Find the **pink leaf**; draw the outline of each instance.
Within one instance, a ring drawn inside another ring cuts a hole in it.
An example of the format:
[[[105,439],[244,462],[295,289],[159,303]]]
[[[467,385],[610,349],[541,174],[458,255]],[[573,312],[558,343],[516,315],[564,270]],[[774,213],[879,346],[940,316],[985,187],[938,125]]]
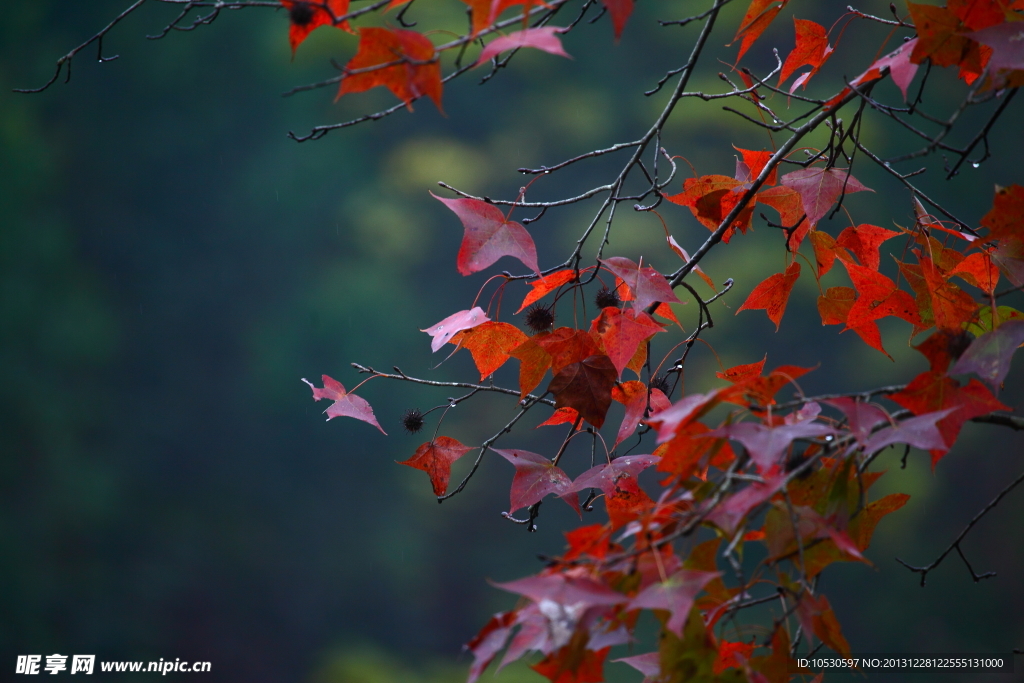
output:
[[[630,477],[635,478],[642,471],[650,467],[658,462],[659,456],[644,454],[624,456],[615,459],[610,463],[596,466],[579,475],[573,482],[570,490],[576,492],[589,488],[597,488],[608,494],[612,494],[615,490],[616,485],[621,479]]]
[[[883,429],[875,433],[864,445],[865,453],[873,453],[895,443],[904,443],[923,450],[947,450],[949,446],[945,442],[936,425],[938,421],[959,408],[955,407],[929,413],[904,420],[897,425]]]
[[[535,453],[514,449],[493,449],[495,453],[503,457],[516,468],[510,492],[510,514],[539,502],[549,494],[553,493],[561,497],[580,515],[578,498],[574,495],[570,478],[547,458]]]
[[[808,224],[812,226],[825,216],[842,194],[863,191],[872,191],[848,174],[848,169],[812,167],[791,172],[782,176],[781,184],[798,192],[800,196]]]
[[[432,352],[436,352],[458,332],[464,330],[475,327],[490,320],[479,306],[472,309],[460,311],[447,317],[438,323],[426,329],[421,330],[434,338],[431,344]]]
[[[916,37],[877,61],[871,66],[880,70],[888,66],[893,81],[899,88],[905,100],[907,100],[907,90],[917,72],[918,66],[910,61],[910,57],[917,43],[918,38]]]
[[[683,627],[696,597],[707,583],[720,576],[721,572],[710,572],[684,569],[677,572],[663,582],[652,584],[639,593],[630,603],[627,609],[643,608],[668,610],[672,615],[665,626],[681,638]]]
[[[885,411],[878,407],[865,402],[859,401],[850,398],[840,397],[826,402],[843,412],[847,419],[850,431],[859,443],[864,444],[871,435],[873,427],[889,420],[889,416]]]
[[[787,478],[782,468],[776,468],[767,475],[764,483],[754,482],[738,492],[729,496],[721,503],[715,506],[706,518],[727,533],[732,534],[751,510],[767,501],[781,489]]]
[[[513,32],[505,36],[499,37],[488,44],[481,53],[478,60],[474,66],[479,66],[503,51],[525,47],[532,47],[552,54],[572,58],[569,54],[564,51],[561,41],[555,34],[563,32],[565,28],[550,26],[546,26]]]
[[[506,221],[504,214],[495,206],[481,200],[468,198],[449,199],[430,194],[443,203],[458,216],[464,227],[464,234],[457,260],[458,271],[463,275],[469,275],[488,267],[504,256],[511,256],[519,260],[534,272],[539,272],[536,249],[533,239],[522,225],[513,221]]]
[[[992,48],[993,52],[987,67],[992,71],[1024,69],[1024,25],[1018,21],[1010,21],[997,24],[965,35],[967,37]]]
[[[652,652],[613,660],[611,662],[619,662],[627,664],[638,671],[646,677],[653,677],[660,673],[660,652]]]
[[[630,601],[628,597],[609,588],[591,579],[583,577],[568,577],[562,574],[549,574],[541,576],[532,576],[509,582],[492,584],[497,588],[524,596],[538,603],[547,600],[566,606],[575,605],[593,606],[621,604]]]
[[[328,421],[334,417],[347,416],[369,423],[378,428],[382,433],[386,434],[377,421],[370,405],[366,400],[353,394],[347,393],[343,385],[327,375],[322,375],[324,388],[320,389],[304,378],[301,380],[312,388],[314,400],[319,401],[324,398],[335,402],[325,410]]]
[[[782,455],[794,439],[815,437],[836,434],[836,430],[826,425],[806,420],[790,425],[783,425],[772,428],[758,423],[744,422],[733,424],[707,433],[706,436],[715,437],[726,437],[741,442],[748,450],[751,458],[762,472],[768,471],[775,465],[779,464]]]
[[[1010,320],[1002,323],[999,327],[976,338],[961,356],[950,372],[952,374],[962,374],[974,372],[997,393],[1009,371],[1013,354],[1024,341],[1024,320]]]
[[[672,439],[679,427],[687,423],[705,406],[717,398],[718,391],[715,390],[706,394],[694,394],[687,396],[664,410],[660,410],[649,416],[647,422],[658,430],[657,444],[661,444]]]
[[[653,268],[646,266],[641,266],[624,257],[614,257],[600,261],[602,265],[623,280],[635,298],[632,303],[633,308],[638,311],[643,311],[655,302],[672,303],[681,303],[672,290],[667,280]]]

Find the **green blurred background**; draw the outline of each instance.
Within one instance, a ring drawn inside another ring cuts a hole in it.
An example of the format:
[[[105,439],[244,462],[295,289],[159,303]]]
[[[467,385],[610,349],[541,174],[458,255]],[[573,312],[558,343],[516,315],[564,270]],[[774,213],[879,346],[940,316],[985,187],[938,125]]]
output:
[[[536,553],[559,553],[562,531],[577,523],[567,510],[548,504],[533,536],[502,519],[512,469],[490,456],[466,492],[438,507],[423,473],[398,466],[424,438],[403,434],[398,418],[406,408],[436,406],[450,394],[376,380],[361,389],[390,437],[350,419],[326,423],[300,379],[328,373],[350,387],[359,381],[350,361],[442,379],[474,378],[466,353],[437,368],[421,329],[470,303],[488,273],[462,279],[453,266],[462,228],[428,193],[439,179],[469,191],[511,198],[524,182],[516,167],[550,163],[645,131],[665,99],[641,94],[687,55],[697,28],[658,28],[655,18],[677,18],[704,8],[692,2],[641,3],[618,45],[606,18],[564,39],[573,61],[526,53],[482,88],[469,76],[446,88],[444,117],[429,104],[300,145],[284,136],[392,104],[383,89],[333,103],[330,89],[281,99],[288,88],[333,74],[327,59],[350,57],[356,38],[330,29],[317,30],[291,61],[283,11],[227,12],[213,25],[147,42],[174,14],[168,7],[146,7],[113,31],[103,49],[121,59],[98,66],[91,47],[76,60],[72,79],[36,96],[11,94],[49,79],[56,58],[106,24],[127,2],[13,2],[0,21],[0,552],[0,676],[7,681],[17,654],[90,653],[107,660],[211,660],[210,681],[345,683],[444,683],[461,680],[470,660],[459,650],[493,612],[513,606],[514,598],[487,585],[537,571]],[[1006,500],[963,544],[977,570],[1001,574],[976,586],[955,557],[933,573],[925,589],[892,559],[930,562],[978,509],[1024,467],[1024,439],[995,427],[972,425],[933,475],[922,453],[901,472],[895,451],[881,459],[894,470],[877,488],[913,494],[908,506],[883,522],[869,554],[876,566],[838,566],[823,581],[856,652],[1001,652],[1024,646],[1024,492]],[[815,284],[804,274],[778,334],[761,311],[731,315],[754,285],[785,264],[780,236],[758,219],[756,231],[711,254],[704,268],[718,282],[733,276],[738,287],[720,304],[710,341],[725,366],[759,360],[821,367],[800,382],[805,391],[856,390],[910,378],[925,367],[899,321],[881,327],[896,366],[849,334],[819,326]],[[712,104],[687,100],[666,128],[665,146],[706,173],[732,173],[734,145],[758,149],[771,145],[765,134]],[[996,158],[945,184],[939,159],[920,184],[974,221],[990,207],[993,183],[1024,183],[1018,160],[1024,137],[1016,105],[994,131]],[[659,220],[621,206],[609,252],[673,269]],[[878,192],[847,198],[857,222],[911,223],[909,197],[875,169],[860,165],[856,176]],[[487,397],[451,411],[441,432],[473,444],[498,430],[511,410],[508,400]],[[591,216],[588,206],[553,211],[532,227],[545,268],[559,261]],[[854,25],[818,83],[861,71],[882,41],[879,29]],[[618,160],[603,160],[534,185],[530,199],[559,197],[606,181]],[[716,76],[746,2],[729,5],[692,89],[723,90]],[[426,26],[462,27],[460,2],[420,2],[408,16]],[[662,211],[678,241],[692,251],[708,233],[679,206]],[[687,369],[688,391],[709,386],[719,365],[707,347],[697,346]],[[771,46],[792,47],[792,25],[786,14],[753,51],[751,64],[769,66]],[[906,134],[875,119],[864,139],[883,150],[907,149]],[[940,112],[964,92],[948,74],[936,74],[927,103]],[[541,415],[505,442],[545,452],[553,428],[531,431]],[[1001,398],[1013,406],[1024,400],[1019,358]],[[829,25],[841,7],[820,4],[797,11]],[[539,680],[521,667],[503,672],[502,682]],[[613,680],[639,681],[625,665],[610,664]],[[589,464],[582,455],[568,466],[574,475]],[[887,2],[870,2],[860,8],[885,13]],[[877,90],[895,102],[896,90],[886,82]],[[519,284],[504,310],[526,292]],[[689,327],[696,312],[678,309]]]

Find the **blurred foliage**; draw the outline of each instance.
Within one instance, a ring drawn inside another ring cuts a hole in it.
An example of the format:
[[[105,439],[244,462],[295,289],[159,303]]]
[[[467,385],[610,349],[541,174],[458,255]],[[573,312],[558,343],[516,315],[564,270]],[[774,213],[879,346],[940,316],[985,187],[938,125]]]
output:
[[[536,536],[502,520],[511,468],[487,458],[467,492],[438,507],[422,473],[396,466],[423,438],[402,433],[398,418],[406,408],[443,404],[443,393],[373,381],[361,389],[391,437],[345,420],[325,425],[300,378],[329,373],[350,387],[359,381],[350,361],[442,378],[465,376],[472,366],[462,353],[438,368],[419,329],[466,305],[486,276],[463,280],[453,269],[461,229],[428,193],[439,179],[475,192],[514,195],[523,182],[519,166],[549,163],[645,130],[665,94],[646,99],[638,92],[685,58],[692,29],[657,28],[656,12],[685,13],[689,3],[642,4],[617,46],[606,20],[565,38],[574,61],[524,54],[482,89],[466,79],[445,91],[446,118],[428,106],[298,146],[284,135],[391,103],[386,92],[370,92],[333,103],[327,90],[281,99],[277,94],[332,73],[326,59],[351,54],[355,37],[318,30],[290,62],[283,12],[226,12],[214,25],[154,43],[144,39],[172,15],[164,7],[132,17],[105,41],[104,50],[121,58],[98,66],[84,52],[69,83],[30,97],[10,91],[46,81],[55,59],[122,11],[124,0],[69,3],[42,0],[10,6],[0,27],[0,368],[0,656],[37,652],[95,653],[105,659],[184,658],[213,661],[212,681],[344,683],[438,683],[460,680],[469,662],[454,658],[491,612],[510,607],[514,598],[487,585],[536,571],[535,554],[560,551],[561,531],[577,523],[568,509],[546,508]],[[1002,649],[1024,642],[1022,585],[1009,579],[1024,566],[1024,550],[1008,531],[1024,512],[1020,497],[1007,500],[968,542],[972,561],[1003,576],[974,586],[952,558],[923,590],[890,557],[928,562],[1020,464],[1021,438],[977,425],[932,476],[920,453],[900,472],[897,452],[882,458],[895,471],[878,486],[914,494],[909,506],[882,525],[872,552],[878,567],[844,566],[826,579],[847,634],[867,650]],[[801,385],[809,393],[829,384],[859,389],[889,380],[890,362],[852,337],[818,325],[811,280],[801,282],[778,335],[761,313],[732,314],[751,286],[783,264],[779,235],[759,221],[754,232],[711,254],[704,269],[718,281],[743,276],[734,294],[717,303],[712,349],[696,347],[687,373],[688,391],[708,386],[720,365],[759,360],[822,366]],[[687,100],[666,134],[665,145],[704,173],[732,171],[732,145],[766,147],[765,136],[715,106]],[[658,219],[622,211],[610,248],[673,268]],[[965,215],[979,217],[990,201],[992,183],[1024,182],[1011,154],[959,179],[957,201]],[[911,221],[907,197],[866,166],[857,175],[878,193],[848,202],[858,222]],[[468,443],[489,436],[508,403],[488,396],[449,415],[444,431]],[[551,210],[535,232],[544,263],[577,238],[590,208]],[[530,189],[538,198],[568,194],[602,179],[615,160],[601,160]],[[708,233],[684,212],[664,209],[669,228],[688,249]],[[846,48],[827,67],[833,75],[858,73],[870,56]],[[715,44],[694,87],[717,90],[715,58],[730,59],[733,50]],[[900,361],[917,355],[903,343],[909,327],[883,329],[888,350]],[[764,65],[774,44],[788,50],[792,29],[781,21],[762,41]],[[1024,130],[1005,122],[998,128],[1003,149],[1020,151]],[[542,448],[545,431],[520,430],[515,444]],[[1006,401],[1022,399],[1019,366],[1007,383]],[[520,666],[495,680],[514,683],[538,679]],[[879,145],[901,133],[881,123],[871,130]],[[744,9],[734,2],[721,21],[734,27]],[[622,680],[635,680],[622,664],[608,666]],[[693,304],[679,308],[688,326],[696,316]],[[846,45],[868,39],[851,28]],[[925,176],[929,192],[948,187]],[[862,9],[886,12],[881,0]]]

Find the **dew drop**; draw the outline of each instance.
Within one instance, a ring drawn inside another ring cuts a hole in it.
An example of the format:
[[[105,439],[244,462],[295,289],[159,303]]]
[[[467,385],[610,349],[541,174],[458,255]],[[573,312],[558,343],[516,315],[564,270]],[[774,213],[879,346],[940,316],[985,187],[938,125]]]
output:
[[[972,164],[971,164],[973,168],[978,168],[980,167],[980,163],[978,162],[972,162]]]

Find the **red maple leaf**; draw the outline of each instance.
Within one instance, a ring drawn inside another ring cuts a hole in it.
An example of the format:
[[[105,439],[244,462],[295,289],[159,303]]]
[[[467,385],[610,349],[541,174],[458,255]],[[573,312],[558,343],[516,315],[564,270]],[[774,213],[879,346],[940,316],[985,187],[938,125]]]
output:
[[[665,195],[666,199],[676,204],[689,207],[695,218],[708,229],[714,231],[739,202],[746,188],[743,181],[723,175],[707,175],[696,178],[689,178],[684,181],[682,193],[674,195]],[[733,232],[737,229],[744,233],[749,228],[753,212],[753,201],[737,215],[729,229],[723,236],[723,242],[729,242]]]
[[[880,265],[879,246],[884,242],[899,235],[900,233],[869,224],[862,224],[857,226],[849,227],[843,230],[836,241],[838,247],[849,249],[857,258],[860,264],[877,271]]]
[[[488,267],[504,256],[511,256],[519,260],[534,272],[539,272],[536,249],[533,239],[520,223],[507,220],[497,207],[481,200],[469,198],[448,199],[431,194],[458,216],[464,227],[464,235],[457,258],[457,268],[464,277]]]
[[[570,644],[550,654],[542,661],[531,666],[533,670],[549,679],[553,683],[600,683],[605,680],[603,673],[603,663],[611,647],[606,647],[596,651],[585,649],[579,651]]]
[[[819,220],[827,214],[829,210],[842,195],[862,191],[872,191],[849,174],[848,169],[811,167],[791,172],[782,176],[781,181],[782,185],[792,188],[799,193],[809,228],[815,226]]]
[[[350,0],[281,0],[282,6],[288,11],[290,23],[289,36],[293,57],[298,47],[308,36],[312,31],[321,26],[337,26],[343,30],[352,32],[347,20],[337,25],[337,19],[347,14]]]
[[[433,440],[420,445],[409,459],[398,463],[421,470],[427,473],[430,479],[435,496],[441,497],[446,493],[450,477],[451,464],[474,448],[465,446],[455,439],[447,436],[439,436]]]
[[[378,86],[387,87],[412,110],[412,101],[428,95],[440,111],[442,90],[440,65],[433,45],[430,40],[418,32],[399,29],[366,27],[359,30],[360,40],[357,53],[346,65],[338,96],[365,91]]]
[[[602,5],[606,8],[610,15],[612,22],[615,38],[619,39],[627,21],[633,11],[634,5],[634,0],[601,0]]]
[[[892,359],[883,347],[879,328],[874,320],[869,320],[852,327],[848,325],[849,314],[857,298],[855,290],[849,287],[831,287],[826,290],[825,294],[818,297],[818,308],[823,325],[842,324],[846,326],[842,331],[851,330],[857,334],[863,341]]]
[[[779,81],[779,87],[798,69],[804,66],[812,66],[811,70],[798,78],[790,89],[790,93],[802,84],[805,89],[807,82],[821,67],[827,60],[833,51],[828,42],[828,36],[824,27],[813,21],[794,18],[796,37],[795,47],[787,57],[783,65]]]
[[[739,148],[734,145],[734,149],[741,153],[742,159],[737,158],[735,178],[745,184],[753,182],[761,173],[774,154],[771,150],[753,151]],[[774,185],[777,181],[778,166],[774,166],[765,181],[764,186]]]
[[[972,321],[979,306],[971,296],[952,283],[947,281],[945,272],[937,263],[927,256],[915,251],[918,258],[920,271],[922,278],[916,282],[911,281],[912,286],[919,285],[914,289],[920,294],[925,292],[930,300],[930,308],[937,328],[954,332],[960,331],[965,324]],[[918,290],[923,288],[924,292]]]
[[[938,429],[947,448],[941,449],[931,449],[933,467],[949,448],[953,446],[964,423],[972,418],[998,410],[1011,409],[998,401],[986,387],[974,378],[964,387],[943,372],[930,370],[920,374],[901,391],[888,398],[917,415],[923,415],[951,408],[958,408],[938,422]]]
[[[601,265],[623,280],[633,296],[632,307],[638,311],[643,311],[655,302],[668,303],[681,303],[672,290],[664,276],[651,267],[639,265],[624,257],[613,257],[601,261]]]
[[[495,39],[484,48],[474,66],[478,66],[495,57],[503,51],[529,47],[541,50],[556,55],[571,58],[569,54],[564,51],[561,40],[554,34],[564,32],[564,28],[552,26],[545,26],[513,32]]]
[[[818,230],[811,230],[808,234],[815,256],[818,271],[817,275],[819,279],[830,271],[836,259],[846,260],[850,258],[849,253],[843,248],[839,246],[834,238],[826,232]]]
[[[323,388],[318,388],[304,378],[301,380],[312,388],[314,400],[319,401],[324,398],[335,402],[325,410],[328,421],[334,417],[347,416],[369,423],[378,428],[382,433],[386,434],[377,421],[370,405],[365,399],[347,392],[341,383],[326,375],[322,375]]]
[[[736,313],[745,310],[766,310],[769,319],[776,324],[776,329],[778,330],[791,292],[801,272],[801,267],[799,261],[793,261],[787,268],[785,272],[775,274],[767,278],[755,287],[741,306],[737,309]]]
[[[611,360],[620,376],[623,371],[637,352],[639,346],[664,329],[650,316],[643,311],[629,310],[624,311],[614,307],[608,307],[603,309],[597,318],[592,323],[591,332],[601,340],[605,352]]]
[[[527,307],[563,285],[576,280],[578,276],[577,271],[569,269],[554,272],[540,278],[530,283],[531,290],[524,299],[516,313],[519,313]],[[578,272],[585,272],[591,268]]]
[[[580,511],[578,498],[572,491],[572,482],[568,476],[549,459],[536,453],[515,449],[491,449],[511,463],[516,469],[510,492],[510,514],[539,502],[550,493],[559,496],[580,515]]]
[[[730,45],[738,40],[742,40],[736,60],[737,64],[741,60],[745,53],[767,28],[778,14],[787,5],[788,0],[752,0]]]
[[[576,409],[585,420],[595,427],[601,428],[611,402],[611,390],[616,381],[617,373],[614,365],[606,355],[592,355],[578,362],[568,364],[556,373],[549,384],[548,391],[554,395],[556,408],[567,406]]]
[[[856,328],[884,317],[893,316],[903,319],[916,326],[920,326],[921,321],[917,305],[909,294],[897,288],[896,284],[889,278],[875,270],[849,262],[843,262],[857,291],[858,296],[848,313],[847,325],[852,328]]]
[[[597,341],[588,330],[577,330],[566,327],[556,329],[549,333],[536,336],[532,338],[551,358],[551,371],[556,374],[569,364],[580,362],[590,356],[600,353],[600,349]]]
[[[948,276],[956,275],[970,284],[982,290],[989,295],[993,294],[1000,277],[1000,271],[988,252],[973,252],[948,272]]]

